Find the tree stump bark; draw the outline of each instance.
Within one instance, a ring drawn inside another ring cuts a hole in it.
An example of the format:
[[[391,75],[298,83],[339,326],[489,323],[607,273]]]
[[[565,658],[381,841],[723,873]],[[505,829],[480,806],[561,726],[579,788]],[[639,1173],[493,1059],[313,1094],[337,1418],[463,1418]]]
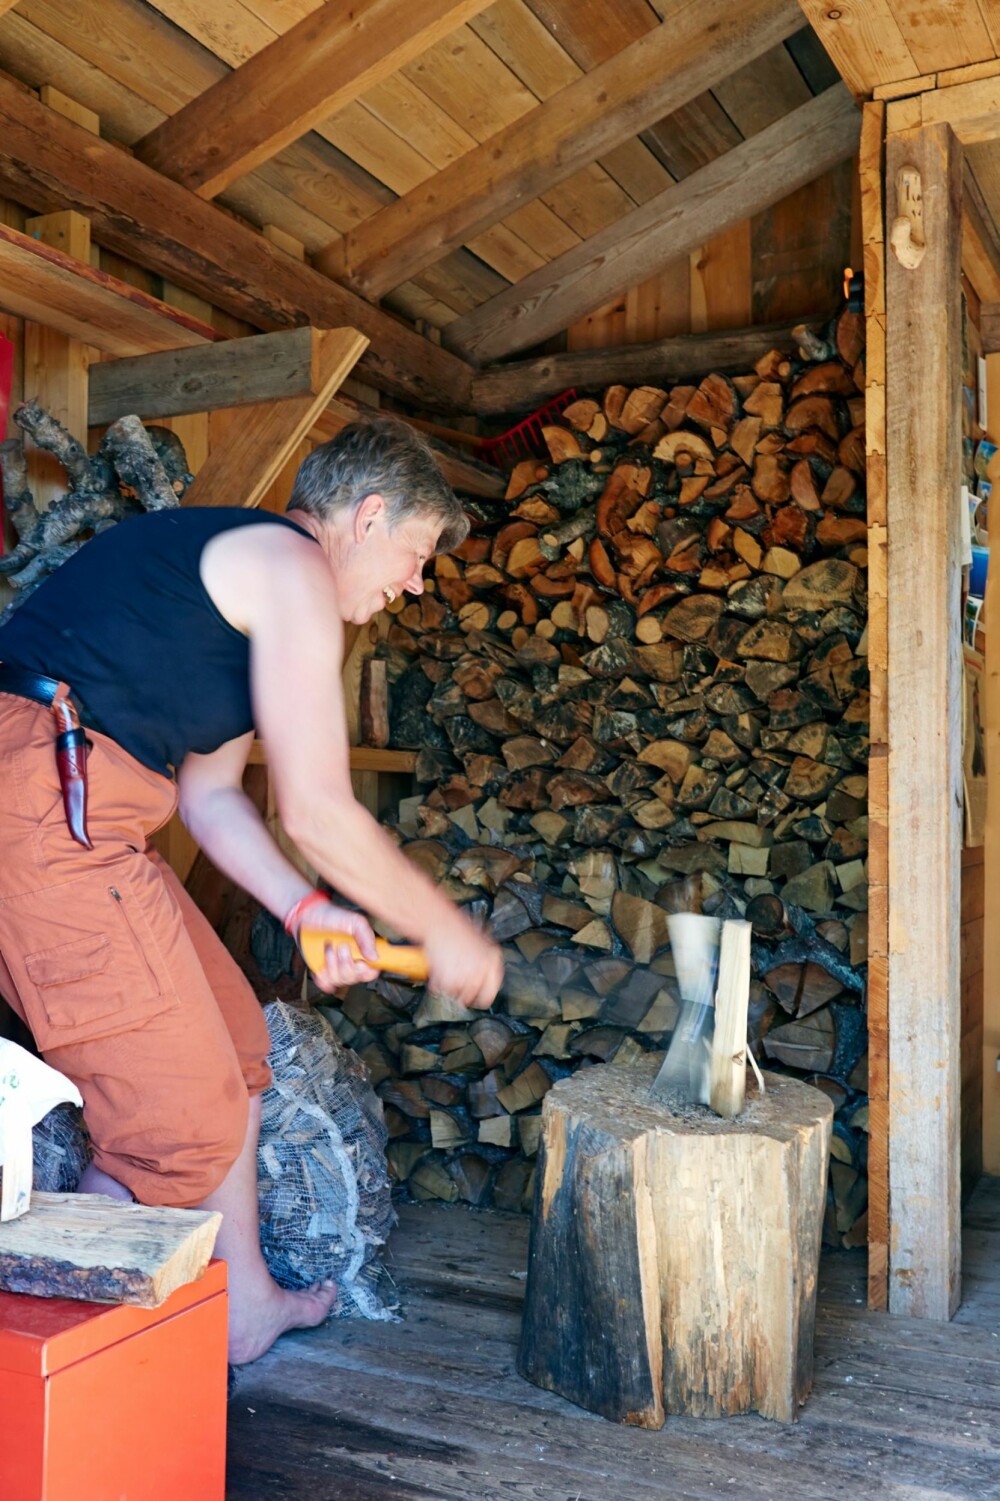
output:
[[[811,1388],[816,1289],[833,1106],[822,1092],[793,1078],[767,1074],[764,1097],[751,1084],[746,1109],[736,1120],[723,1120],[700,1106],[671,1107],[647,1099],[657,1059],[630,1067],[596,1066],[557,1083],[545,1097],[518,1371],[527,1379],[613,1421],[660,1428],[667,1412],[717,1417],[751,1411],[789,1423]]]

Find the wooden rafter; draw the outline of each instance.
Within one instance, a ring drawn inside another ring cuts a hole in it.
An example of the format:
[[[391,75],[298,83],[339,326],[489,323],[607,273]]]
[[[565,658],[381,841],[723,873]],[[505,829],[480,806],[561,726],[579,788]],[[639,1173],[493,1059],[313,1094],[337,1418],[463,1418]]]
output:
[[[636,345],[574,351],[484,369],[472,379],[472,407],[478,416],[492,416],[525,411],[572,387],[593,390],[615,383],[630,385],[675,381],[710,370],[720,372],[745,371],[770,349],[794,350],[793,325],[786,323],[722,332],[677,336]]]
[[[496,359],[536,343],[561,330],[627,288],[642,282],[668,263],[803,186],[857,151],[861,118],[848,92],[838,84],[589,239],[450,325],[444,334],[448,346],[475,361]]]
[[[397,0],[363,0],[352,6],[325,3],[144,137],[136,149],[146,163],[207,199],[217,195],[236,179],[259,166],[324,119],[338,112],[486,7],[490,0],[409,0],[401,7]]]
[[[351,231],[316,263],[345,279],[369,298],[379,297],[502,219],[515,206],[529,202],[705,91],[739,67],[775,47],[802,25],[795,0],[751,0],[736,6],[729,0],[683,0],[663,23]]]
[[[41,212],[73,206],[90,218],[93,240],[143,264],[265,332],[309,323],[318,327],[354,326],[371,341],[361,364],[369,380],[380,388],[438,410],[467,410],[471,372],[460,360],[310,267],[275,249],[264,237],[195,194],[41,104],[32,94],[0,75],[0,183],[11,198]]]
[[[314,329],[301,328],[99,363],[90,372],[88,426],[103,426],[130,412],[146,420],[279,400],[314,394],[319,373]]]

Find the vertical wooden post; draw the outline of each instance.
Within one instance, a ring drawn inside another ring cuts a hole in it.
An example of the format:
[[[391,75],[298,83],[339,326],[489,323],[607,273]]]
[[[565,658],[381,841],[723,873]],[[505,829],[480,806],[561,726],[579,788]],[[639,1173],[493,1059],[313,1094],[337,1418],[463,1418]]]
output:
[[[868,656],[870,679],[868,990],[869,1066],[869,1226],[868,1305],[883,1310],[888,1306],[889,1190],[888,865],[888,665],[885,384],[886,380],[884,194],[885,105],[877,101],[864,105],[859,168],[862,252],[866,308],[866,342],[865,369],[869,582]]]
[[[948,125],[894,130],[890,110],[886,168],[887,233],[886,262],[889,789],[889,1060],[890,1312],[943,1319],[954,1314],[960,1298],[960,974],[959,937],[962,806],[961,745],[960,493],[961,473],[961,250],[962,150]]]
[[[78,439],[85,442],[87,427],[88,367],[91,350],[79,341],[46,326],[26,321],[24,327],[24,384],[26,397],[34,397]],[[85,263],[91,262],[90,221],[71,209],[27,219],[25,232]],[[28,444],[29,473],[36,504],[41,510],[66,491],[67,481],[64,471],[53,456]],[[48,86],[42,87],[43,102],[94,133],[99,131],[99,116]]]

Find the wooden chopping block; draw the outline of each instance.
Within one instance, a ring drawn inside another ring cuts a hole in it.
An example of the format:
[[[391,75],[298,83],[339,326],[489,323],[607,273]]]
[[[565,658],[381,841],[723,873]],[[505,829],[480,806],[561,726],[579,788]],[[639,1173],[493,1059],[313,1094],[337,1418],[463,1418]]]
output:
[[[766,1073],[764,1096],[750,1084],[746,1107],[737,1119],[721,1119],[700,1105],[672,1107],[648,1101],[657,1058],[628,1067],[597,1066],[555,1083],[545,1097],[518,1371],[528,1379],[614,1421],[659,1428],[668,1412],[715,1417],[751,1411],[789,1423],[811,1388],[816,1290],[833,1108],[825,1094],[798,1080]]]

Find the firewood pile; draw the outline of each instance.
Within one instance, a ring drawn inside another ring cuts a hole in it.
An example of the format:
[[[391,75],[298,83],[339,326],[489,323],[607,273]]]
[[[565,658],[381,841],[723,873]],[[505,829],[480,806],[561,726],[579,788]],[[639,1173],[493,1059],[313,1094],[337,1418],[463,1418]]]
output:
[[[506,950],[506,987],[492,1014],[456,1018],[445,1005],[386,980],[350,991],[336,1024],[369,1065],[386,1109],[391,1170],[416,1196],[528,1209],[543,1095],[556,1079],[599,1060],[621,1066],[667,1044],[679,1001],[665,916],[683,909],[750,918],[754,926],[751,1040],[758,1057],[816,1082],[835,1102],[827,1240],[852,1245],[865,1241],[867,1102],[865,988],[868,717],[862,320],[847,312],[797,360],[772,352],[746,375],[663,389],[610,387],[599,397],[575,401],[545,434],[549,457],[514,468],[504,504],[470,506],[476,525],[457,555],[439,557],[423,597],[397,603],[393,625],[365,681],[363,720],[377,742],[418,749],[418,797],[403,800],[395,827],[406,854],[486,923]]]

